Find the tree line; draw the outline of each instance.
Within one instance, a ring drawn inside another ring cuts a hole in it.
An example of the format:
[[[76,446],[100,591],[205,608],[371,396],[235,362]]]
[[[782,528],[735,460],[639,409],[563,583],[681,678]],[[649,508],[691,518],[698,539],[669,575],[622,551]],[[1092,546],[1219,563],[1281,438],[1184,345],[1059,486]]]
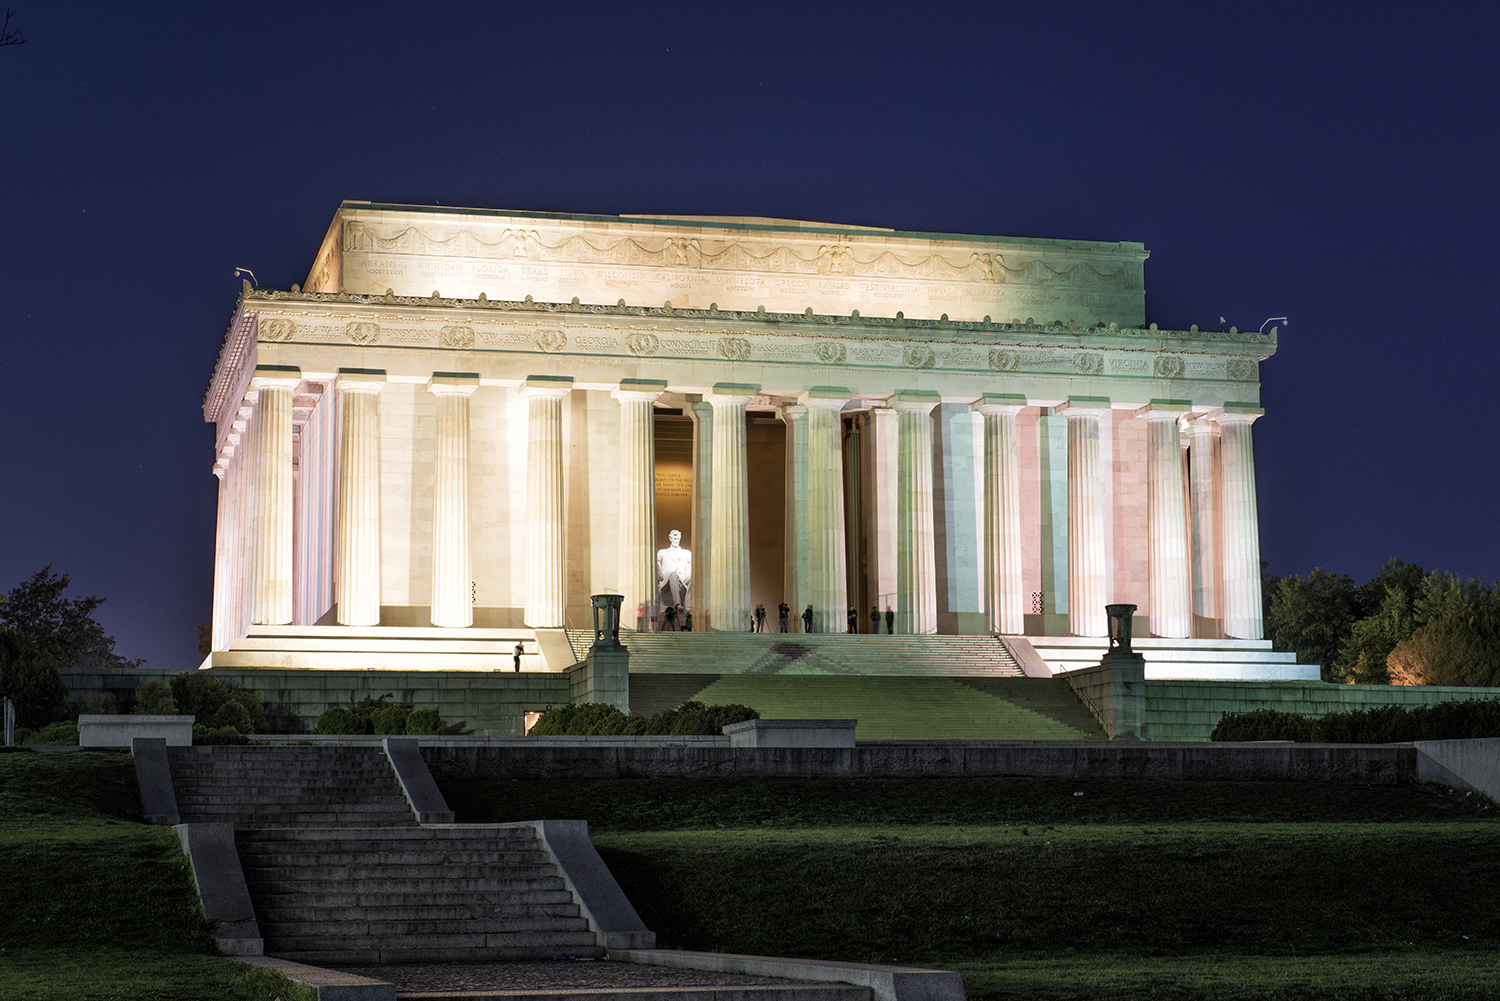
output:
[[[1266,633],[1277,650],[1296,652],[1299,662],[1320,664],[1324,681],[1345,683],[1500,687],[1500,584],[1431,570],[1392,558],[1370,580],[1358,584],[1348,575],[1316,568],[1309,574],[1265,579]]]

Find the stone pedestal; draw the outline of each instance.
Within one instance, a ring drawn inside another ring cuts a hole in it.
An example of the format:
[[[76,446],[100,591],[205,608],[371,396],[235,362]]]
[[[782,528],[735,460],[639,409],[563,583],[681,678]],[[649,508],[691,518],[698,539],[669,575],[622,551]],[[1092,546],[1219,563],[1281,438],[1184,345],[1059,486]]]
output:
[[[437,409],[432,542],[432,622],[435,626],[460,628],[472,625],[474,604],[470,540],[469,479],[469,451],[470,441],[469,398],[478,387],[477,376],[442,375],[430,379],[428,390],[436,396]]]
[[[847,588],[844,492],[841,409],[850,397],[842,391],[812,390],[801,395],[798,402],[808,410],[807,483],[807,593],[804,603],[813,606],[813,632],[847,632],[848,593]]]
[[[1024,634],[1024,601],[1021,565],[1022,554],[1020,520],[1020,476],[1015,417],[1025,405],[1024,398],[986,395],[974,408],[984,415],[985,571],[989,624],[992,631],[1005,634]]]
[[[1148,423],[1148,530],[1150,597],[1149,618],[1152,633],[1160,637],[1187,638],[1191,631],[1191,601],[1187,542],[1186,509],[1178,422],[1187,410],[1158,402],[1137,412]]]
[[[337,385],[340,404],[339,518],[338,529],[337,620],[340,625],[372,626],[380,623],[381,561],[380,536],[380,451],[378,397],[386,379],[383,372],[340,372]]]
[[[759,387],[720,384],[703,399],[713,407],[713,438],[710,560],[709,628],[718,631],[746,631],[751,615],[747,468],[746,463],[746,405]]]
[[[293,533],[292,393],[300,381],[300,371],[277,366],[258,366],[250,385],[256,397],[249,430],[253,443],[251,450],[254,465],[252,577],[250,621],[256,624],[290,625],[293,615],[292,559]]]
[[[655,603],[657,592],[657,570],[656,566],[657,532],[655,497],[655,458],[653,405],[665,387],[664,381],[624,380],[613,394],[620,406],[619,578],[623,608],[631,610],[631,622],[638,618],[637,610]]]
[[[937,612],[933,496],[932,433],[931,412],[940,401],[935,395],[909,393],[893,396],[890,401],[899,414],[898,451],[897,586],[897,632],[912,634],[936,632]]]
[[[589,652],[585,660],[569,670],[570,694],[574,703],[607,703],[629,714],[629,650],[623,646],[612,647],[596,645]]]
[[[1100,418],[1109,412],[1109,401],[1101,399],[1071,399],[1060,412],[1067,420],[1069,626],[1073,635],[1095,637],[1107,635],[1103,608],[1108,599],[1106,555],[1104,541],[1104,511],[1100,461]]]
[[[1221,448],[1223,521],[1223,623],[1226,637],[1242,639],[1261,639],[1263,634],[1263,614],[1254,459],[1251,425],[1264,411],[1249,407],[1233,409],[1227,408],[1213,417],[1220,427]]]
[[[562,403],[571,391],[571,377],[534,377],[526,381],[521,393],[527,401],[528,421],[526,535],[525,544],[527,548],[525,624],[533,628],[563,628],[564,622],[565,586],[565,518],[563,498]]]

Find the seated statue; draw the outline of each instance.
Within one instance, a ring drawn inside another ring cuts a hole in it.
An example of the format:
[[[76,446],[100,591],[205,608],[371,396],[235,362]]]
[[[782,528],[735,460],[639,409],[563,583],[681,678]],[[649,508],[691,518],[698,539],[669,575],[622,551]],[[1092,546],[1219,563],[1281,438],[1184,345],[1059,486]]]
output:
[[[670,547],[657,551],[658,601],[670,607],[681,605],[685,611],[691,611],[690,587],[692,572],[692,552],[680,547],[681,532],[673,529],[669,534]]]

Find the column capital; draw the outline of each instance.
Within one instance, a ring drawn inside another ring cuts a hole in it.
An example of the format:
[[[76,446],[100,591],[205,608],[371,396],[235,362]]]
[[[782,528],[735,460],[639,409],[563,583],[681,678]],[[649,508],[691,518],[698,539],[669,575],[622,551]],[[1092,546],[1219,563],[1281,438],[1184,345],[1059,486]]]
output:
[[[665,390],[667,384],[665,380],[621,379],[618,387],[611,392],[611,396],[619,402],[636,401],[655,402]]]
[[[1057,409],[1057,413],[1065,418],[1086,417],[1098,417],[1111,409],[1109,397],[1070,397],[1063,406]]]
[[[534,376],[527,376],[521,387],[521,394],[528,399],[562,399],[571,393],[573,386],[573,378],[565,376]]]
[[[1018,394],[985,394],[972,405],[972,409],[977,412],[988,415],[1005,415],[1014,416],[1028,405],[1026,397]]]
[[[427,390],[437,396],[460,396],[467,397],[473,394],[479,385],[479,375],[472,373],[434,372],[427,384]]]
[[[925,413],[929,413],[942,402],[940,397],[937,393],[924,391],[905,391],[888,396],[887,405],[899,411],[919,411]]]
[[[1212,411],[1207,414],[1207,418],[1221,425],[1228,424],[1250,424],[1265,413],[1264,409],[1260,407],[1246,404],[1228,403],[1223,408]]]
[[[703,395],[703,401],[716,406],[725,405],[745,405],[760,393],[760,385],[728,383],[718,383],[713,386],[711,391]]]
[[[778,408],[776,412],[778,417],[785,422],[807,418],[806,417],[809,411],[808,407],[798,404],[790,404]]]
[[[849,390],[843,387],[815,387],[797,395],[798,403],[807,408],[825,409],[839,411],[853,398]]]
[[[380,392],[386,381],[386,370],[357,368],[339,368],[337,376],[337,386],[342,393],[363,393],[373,395]]]
[[[1133,414],[1138,418],[1149,421],[1179,420],[1183,417],[1191,413],[1191,401],[1164,399],[1153,399],[1147,406],[1137,409]]]
[[[295,389],[302,381],[300,368],[296,366],[263,364],[257,364],[250,385],[256,391],[265,388]]]

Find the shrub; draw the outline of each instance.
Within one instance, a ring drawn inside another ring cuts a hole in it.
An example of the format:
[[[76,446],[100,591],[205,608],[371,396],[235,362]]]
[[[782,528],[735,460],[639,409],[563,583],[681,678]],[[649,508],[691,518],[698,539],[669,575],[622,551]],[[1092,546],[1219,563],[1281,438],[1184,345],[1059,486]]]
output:
[[[17,734],[18,744],[30,746],[75,746],[79,744],[79,731],[76,723],[69,721],[61,721],[46,726],[36,731],[22,731],[18,729]]]
[[[561,735],[574,736],[597,735],[721,735],[723,726],[759,717],[758,711],[742,705],[710,705],[690,701],[675,709],[662,712],[648,718],[640,714],[627,714],[606,703],[587,703],[552,707],[533,726],[529,733],[538,736]]]
[[[215,728],[230,724],[240,728],[239,715],[231,709],[225,719],[234,719],[234,723],[216,723],[216,718],[228,703],[236,703],[244,709],[249,728],[241,732],[254,733],[267,733],[268,727],[264,701],[258,693],[238,688],[207,672],[183,672],[172,679],[170,691],[179,713],[196,716],[196,721]]]
[[[317,1001],[317,988],[291,980],[280,971],[270,967],[247,967],[234,979],[233,986],[236,997],[248,1001]]]
[[[1347,743],[1384,743],[1488,737],[1500,737],[1500,699],[1478,699],[1417,706],[1408,709],[1395,705],[1328,714],[1318,718],[1266,709],[1224,716],[1210,736],[1213,741],[1293,740],[1304,742]]]
[[[1448,617],[1419,629],[1393,647],[1387,660],[1392,683],[1404,685],[1438,685],[1491,687],[1500,682],[1500,607],[1491,605]]]
[[[118,713],[118,704],[114,694],[107,692],[84,692],[76,696],[71,702],[69,712],[70,718],[75,720],[82,715],[112,715]]]
[[[232,726],[216,727],[211,727],[196,723],[193,728],[193,744],[198,745],[245,745],[249,743],[249,737]]]
[[[205,723],[212,729],[220,729],[231,728],[243,734],[256,732],[249,713],[244,704],[236,700],[231,699],[220,706]]]
[[[379,710],[372,714],[371,721],[373,732],[379,735],[394,735],[405,734],[410,710],[402,706],[394,706]]]
[[[443,724],[439,711],[435,709],[429,708],[412,712],[406,719],[406,728],[405,732],[409,735],[435,735],[441,733]]]
[[[135,692],[136,704],[132,712],[141,715],[178,715],[178,710],[169,685],[162,681],[151,679],[138,684]]]
[[[366,721],[361,719],[348,709],[341,707],[331,707],[320,715],[317,724],[316,732],[320,734],[349,735],[367,734]]]

